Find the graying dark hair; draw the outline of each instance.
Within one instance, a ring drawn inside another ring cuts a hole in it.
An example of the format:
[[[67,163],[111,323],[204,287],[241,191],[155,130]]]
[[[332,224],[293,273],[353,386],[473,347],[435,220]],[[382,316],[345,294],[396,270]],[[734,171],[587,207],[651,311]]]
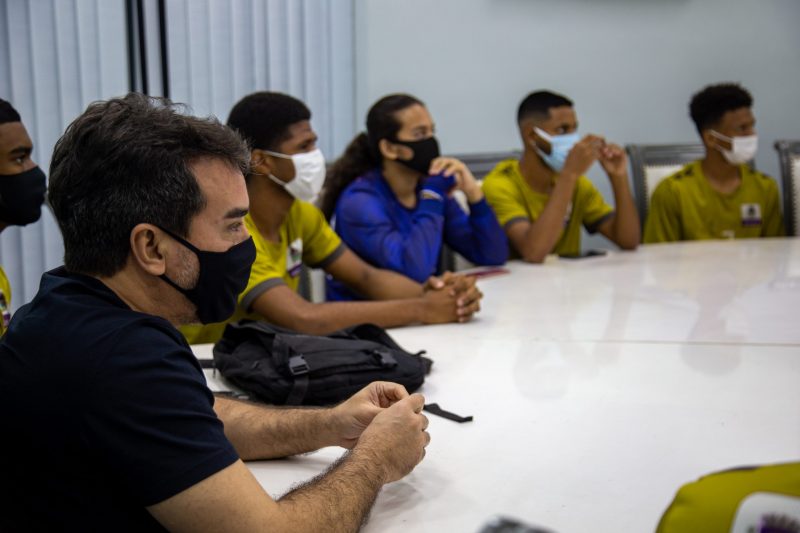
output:
[[[55,146],[50,168],[49,199],[63,236],[65,249],[64,263],[68,270],[89,275],[111,276],[123,268],[130,252],[130,232],[139,223],[155,224],[182,236],[187,236],[191,221],[206,205],[206,199],[189,167],[195,161],[206,158],[219,159],[247,174],[249,162],[249,148],[239,135],[214,118],[202,119],[185,114],[185,107],[168,100],[132,93],[124,97],[92,103],[67,129]]]

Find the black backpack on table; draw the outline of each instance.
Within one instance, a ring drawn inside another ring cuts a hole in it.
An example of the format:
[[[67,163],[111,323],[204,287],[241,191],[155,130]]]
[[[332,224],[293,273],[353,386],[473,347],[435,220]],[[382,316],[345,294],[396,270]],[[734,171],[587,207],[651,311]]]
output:
[[[410,393],[421,387],[432,363],[430,359],[405,351],[381,327],[371,324],[364,324],[344,329],[325,336],[307,335],[258,321],[243,320],[226,326],[223,337],[213,348],[214,365],[224,377],[241,389],[263,401],[277,405],[331,405],[345,400],[373,381],[391,381],[403,384]]]

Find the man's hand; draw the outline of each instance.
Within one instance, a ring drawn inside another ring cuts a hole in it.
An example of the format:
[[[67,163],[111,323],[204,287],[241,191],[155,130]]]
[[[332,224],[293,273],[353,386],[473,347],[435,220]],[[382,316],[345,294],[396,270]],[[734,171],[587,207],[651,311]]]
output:
[[[435,303],[444,303],[444,298],[430,299],[432,310],[432,317],[424,319],[424,323],[439,323],[456,321],[463,322],[470,320],[473,315],[480,310],[480,301],[483,295],[476,285],[476,278],[447,271],[440,277],[430,276],[423,287],[426,294],[430,292],[445,289],[449,296],[454,297],[456,306],[455,316],[449,319],[441,318],[448,314],[439,313],[448,310],[435,307]]]
[[[425,324],[437,324],[455,322],[459,320],[457,298],[449,288],[435,290],[430,290],[425,293],[419,301],[422,307],[420,321]]]
[[[612,181],[618,179],[627,179],[628,175],[628,159],[624,150],[619,146],[615,144],[606,144],[599,150],[599,161],[604,170]]]
[[[560,175],[576,178],[586,173],[593,163],[597,160],[600,155],[600,150],[604,146],[605,142],[603,138],[599,136],[590,134],[586,136],[573,146],[568,154]]]
[[[422,413],[425,398],[419,394],[414,394],[396,402],[376,415],[370,425],[364,430],[353,451],[355,454],[366,453],[372,458],[371,462],[377,468],[382,467],[384,471],[384,483],[399,480],[410,472],[424,458],[425,448],[430,441],[430,436],[427,431],[428,419]]]
[[[481,200],[484,196],[480,185],[465,163],[455,158],[439,157],[432,161],[429,173],[432,175],[440,174],[447,177],[454,176],[456,184],[455,188],[463,191],[466,196],[469,203],[474,204]]]
[[[451,271],[446,271],[442,277],[431,276],[427,279],[423,285],[423,292],[427,292],[433,290],[439,290],[445,287],[446,283],[445,279],[449,276],[453,275]]]
[[[350,449],[354,447],[362,433],[370,424],[378,413],[410,395],[401,384],[386,382],[373,382],[344,402],[333,408],[334,429],[337,445]]]
[[[458,322],[464,322],[469,321],[476,312],[480,311],[480,301],[483,296],[482,292],[477,288],[476,277],[453,274],[448,283],[447,288],[457,299],[457,304],[458,308],[457,313],[459,317]]]

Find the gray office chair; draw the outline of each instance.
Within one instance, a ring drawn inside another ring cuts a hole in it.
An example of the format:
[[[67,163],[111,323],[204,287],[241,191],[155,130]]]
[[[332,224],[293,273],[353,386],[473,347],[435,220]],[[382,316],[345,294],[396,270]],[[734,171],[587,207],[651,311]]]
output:
[[[465,163],[477,180],[481,182],[490,171],[500,162],[507,159],[518,159],[521,155],[521,151],[508,151],[506,152],[494,152],[463,154],[458,154],[447,156],[458,159]],[[439,263],[439,271],[448,271],[462,270],[473,266],[465,259],[457,254],[444,243],[440,252]],[[455,197],[466,211],[467,209],[466,199],[460,195]]]
[[[704,157],[706,148],[701,144],[647,145],[631,144],[626,146],[632,170],[634,191],[636,203],[642,225],[644,225],[648,211],[651,196],[656,187],[663,179],[679,170],[686,164]]]
[[[492,152],[464,154],[457,154],[450,156],[460,160],[466,164],[477,180],[482,181],[485,176],[501,161],[512,158],[517,159],[521,156],[521,151],[507,151],[505,152]]]
[[[794,236],[800,236],[800,220],[798,220],[798,206],[800,206],[800,140],[777,140],[774,146],[779,155],[783,193],[783,213],[787,235]]]

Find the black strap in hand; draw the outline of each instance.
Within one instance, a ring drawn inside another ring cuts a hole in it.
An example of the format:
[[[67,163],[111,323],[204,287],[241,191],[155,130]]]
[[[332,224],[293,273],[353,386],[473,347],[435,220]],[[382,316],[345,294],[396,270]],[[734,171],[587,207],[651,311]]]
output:
[[[473,421],[473,416],[463,417],[451,412],[444,410],[436,403],[429,404],[424,404],[423,410],[432,414],[460,423],[470,422]]]

